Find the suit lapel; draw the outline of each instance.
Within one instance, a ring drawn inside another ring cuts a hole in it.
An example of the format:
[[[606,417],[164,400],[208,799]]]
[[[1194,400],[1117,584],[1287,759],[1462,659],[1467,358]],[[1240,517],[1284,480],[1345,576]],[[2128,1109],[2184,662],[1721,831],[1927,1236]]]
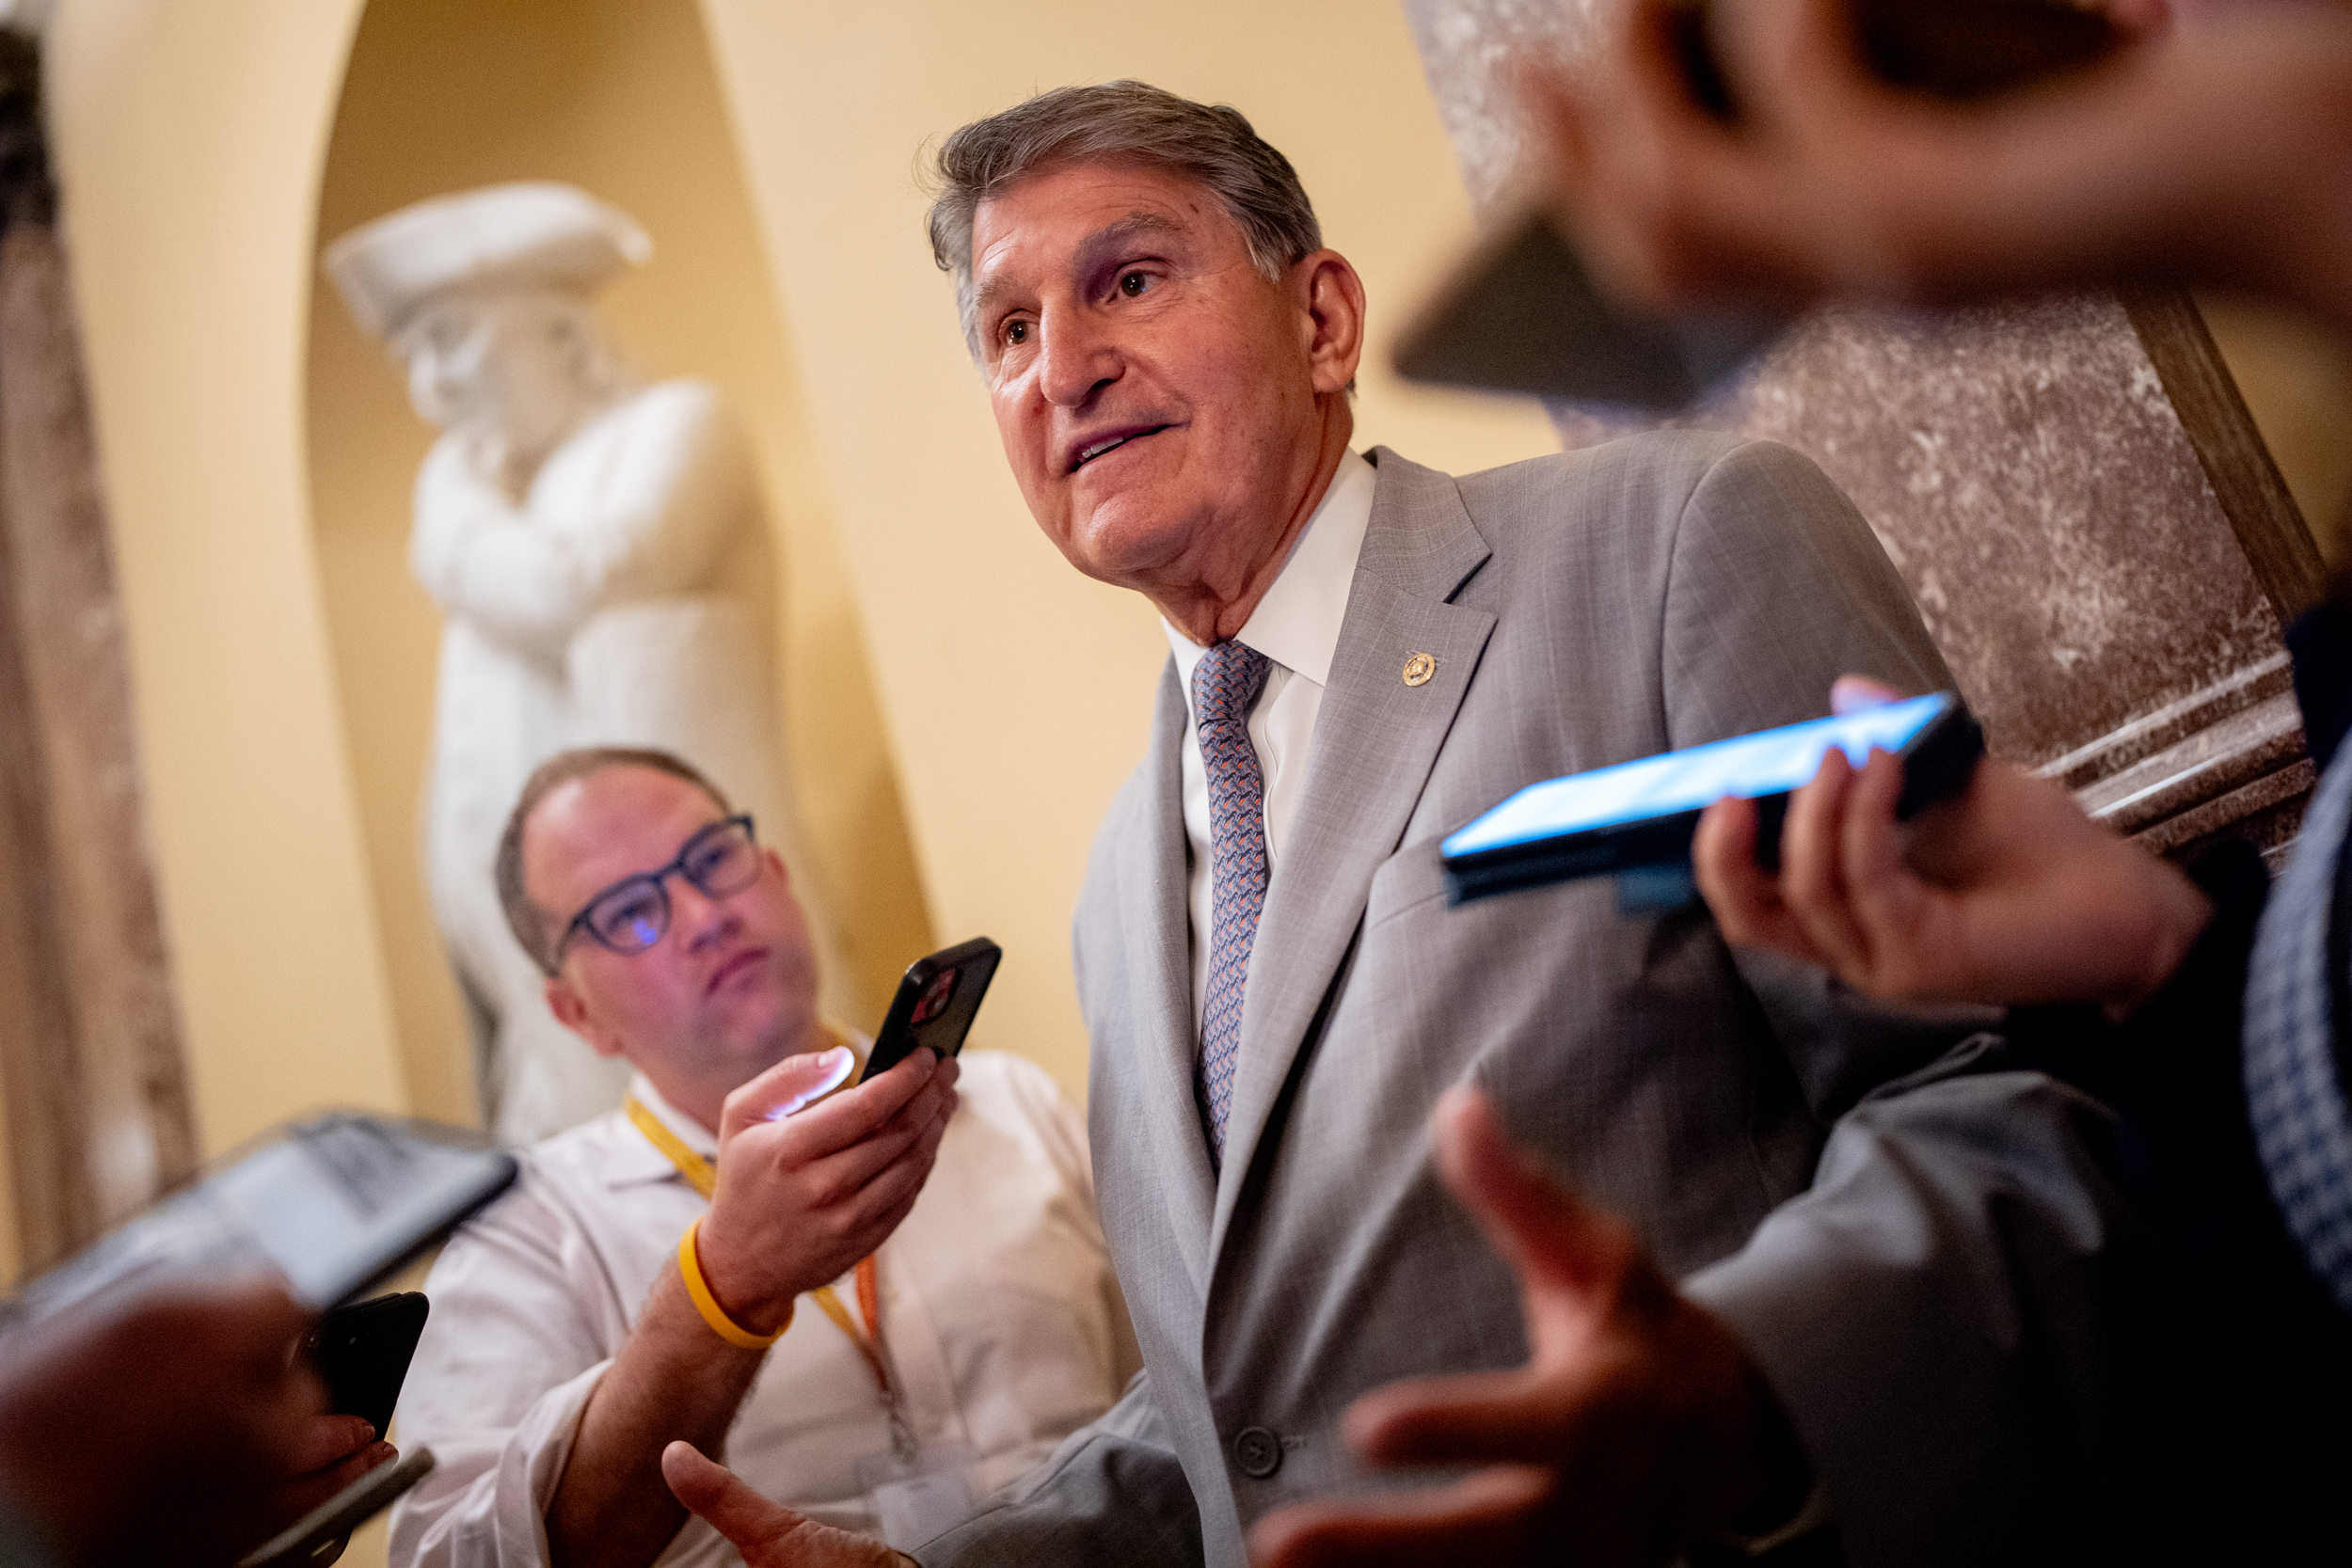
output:
[[[1395,849],[1477,666],[1495,618],[1448,600],[1488,556],[1450,477],[1411,464],[1381,448],[1373,510],[1315,730],[1305,789],[1271,884],[1251,954],[1236,1083],[1207,1255],[1215,1259],[1273,1108],[1359,923],[1374,872]],[[1418,655],[1436,660],[1425,681],[1407,685],[1406,666]]]
[[[1149,1167],[1162,1183],[1172,1232],[1197,1289],[1204,1287],[1214,1179],[1195,1096],[1194,1072],[1198,1050],[1190,974],[1187,844],[1183,817],[1180,749],[1185,734],[1186,711],[1170,659],[1160,687],[1146,769],[1150,787],[1143,821],[1118,845],[1119,908],[1149,912],[1125,924],[1130,975],[1136,991],[1135,1048],[1147,1080],[1142,1096],[1152,1147]]]

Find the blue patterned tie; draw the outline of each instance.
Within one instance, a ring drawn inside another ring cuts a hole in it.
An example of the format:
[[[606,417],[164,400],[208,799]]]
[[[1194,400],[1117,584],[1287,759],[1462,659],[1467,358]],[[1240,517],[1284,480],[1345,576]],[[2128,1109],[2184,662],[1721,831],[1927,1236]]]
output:
[[[1248,962],[1268,880],[1268,856],[1264,831],[1263,774],[1247,729],[1249,711],[1264,683],[1270,663],[1264,655],[1230,640],[1208,648],[1196,667],[1192,684],[1196,726],[1207,781],[1212,847],[1213,932],[1201,1029],[1200,1088],[1215,1162],[1220,1164],[1236,1069]]]

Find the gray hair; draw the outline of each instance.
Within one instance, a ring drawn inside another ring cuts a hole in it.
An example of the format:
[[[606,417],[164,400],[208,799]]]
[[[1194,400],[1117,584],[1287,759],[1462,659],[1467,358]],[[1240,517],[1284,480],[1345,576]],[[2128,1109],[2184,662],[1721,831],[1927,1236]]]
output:
[[[952,133],[941,146],[933,166],[938,194],[929,213],[929,233],[936,265],[953,275],[961,322],[974,356],[979,357],[972,270],[972,235],[977,207],[1032,173],[1058,165],[1106,162],[1137,165],[1190,178],[1211,191],[1240,230],[1254,267],[1270,281],[1279,281],[1290,266],[1322,246],[1321,230],[1309,198],[1288,159],[1258,135],[1242,113],[1227,105],[1202,105],[1137,80],[1119,80],[1097,86],[1057,87]]]

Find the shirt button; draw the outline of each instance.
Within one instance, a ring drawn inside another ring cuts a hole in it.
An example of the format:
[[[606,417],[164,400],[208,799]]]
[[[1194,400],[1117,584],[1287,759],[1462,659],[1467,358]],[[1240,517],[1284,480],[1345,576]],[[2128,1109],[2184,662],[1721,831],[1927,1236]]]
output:
[[[1257,1425],[1243,1429],[1234,1438],[1232,1447],[1236,1466],[1248,1477],[1262,1480],[1273,1476],[1282,1464],[1282,1449],[1279,1437],[1269,1430]]]

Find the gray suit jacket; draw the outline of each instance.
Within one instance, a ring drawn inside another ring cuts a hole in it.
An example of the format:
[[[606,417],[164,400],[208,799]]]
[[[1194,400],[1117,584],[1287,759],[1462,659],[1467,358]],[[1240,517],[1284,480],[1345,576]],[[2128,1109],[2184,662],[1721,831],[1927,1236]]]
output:
[[[1745,1335],[1817,1455],[1835,1506],[1873,1542],[1871,1510],[1911,1483],[1869,1457],[1854,1476],[1840,1462],[1894,1439],[1839,1425],[1849,1404],[1901,1427],[1900,1391],[1854,1402],[1846,1377],[1894,1378],[1924,1354],[1981,1258],[1963,1259],[1923,1292],[1936,1325],[1864,1324],[1870,1351],[1841,1367],[1815,1333],[1835,1302],[1804,1291],[1813,1230],[1772,1243],[1795,1267],[1739,1256],[1765,1220],[1807,1191],[1834,1123],[1867,1091],[1933,1061],[1957,1033],[1839,1005],[1810,974],[1740,972],[1704,910],[1628,917],[1606,880],[1584,880],[1449,909],[1436,847],[1440,836],[1529,782],[1819,715],[1838,673],[1866,672],[1915,691],[1950,684],[1906,592],[1861,517],[1815,467],[1785,447],[1669,432],[1455,479],[1376,451],[1377,488],[1296,814],[1254,941],[1226,1159],[1213,1173],[1197,1107],[1179,759],[1185,712],[1171,665],[1162,680],[1151,751],[1103,822],[1074,925],[1077,976],[1092,1045],[1089,1116],[1103,1218],[1147,1367],[1111,1418],[1072,1438],[1032,1487],[925,1549],[925,1562],[1243,1562],[1248,1523],[1301,1497],[1425,1481],[1366,1472],[1343,1449],[1336,1421],[1351,1399],[1401,1375],[1508,1366],[1527,1354],[1514,1280],[1435,1179],[1425,1121],[1441,1090],[1467,1080],[1486,1089],[1518,1136],[1636,1227],[1659,1259]],[[1425,652],[1436,676],[1407,687],[1402,667]]]

